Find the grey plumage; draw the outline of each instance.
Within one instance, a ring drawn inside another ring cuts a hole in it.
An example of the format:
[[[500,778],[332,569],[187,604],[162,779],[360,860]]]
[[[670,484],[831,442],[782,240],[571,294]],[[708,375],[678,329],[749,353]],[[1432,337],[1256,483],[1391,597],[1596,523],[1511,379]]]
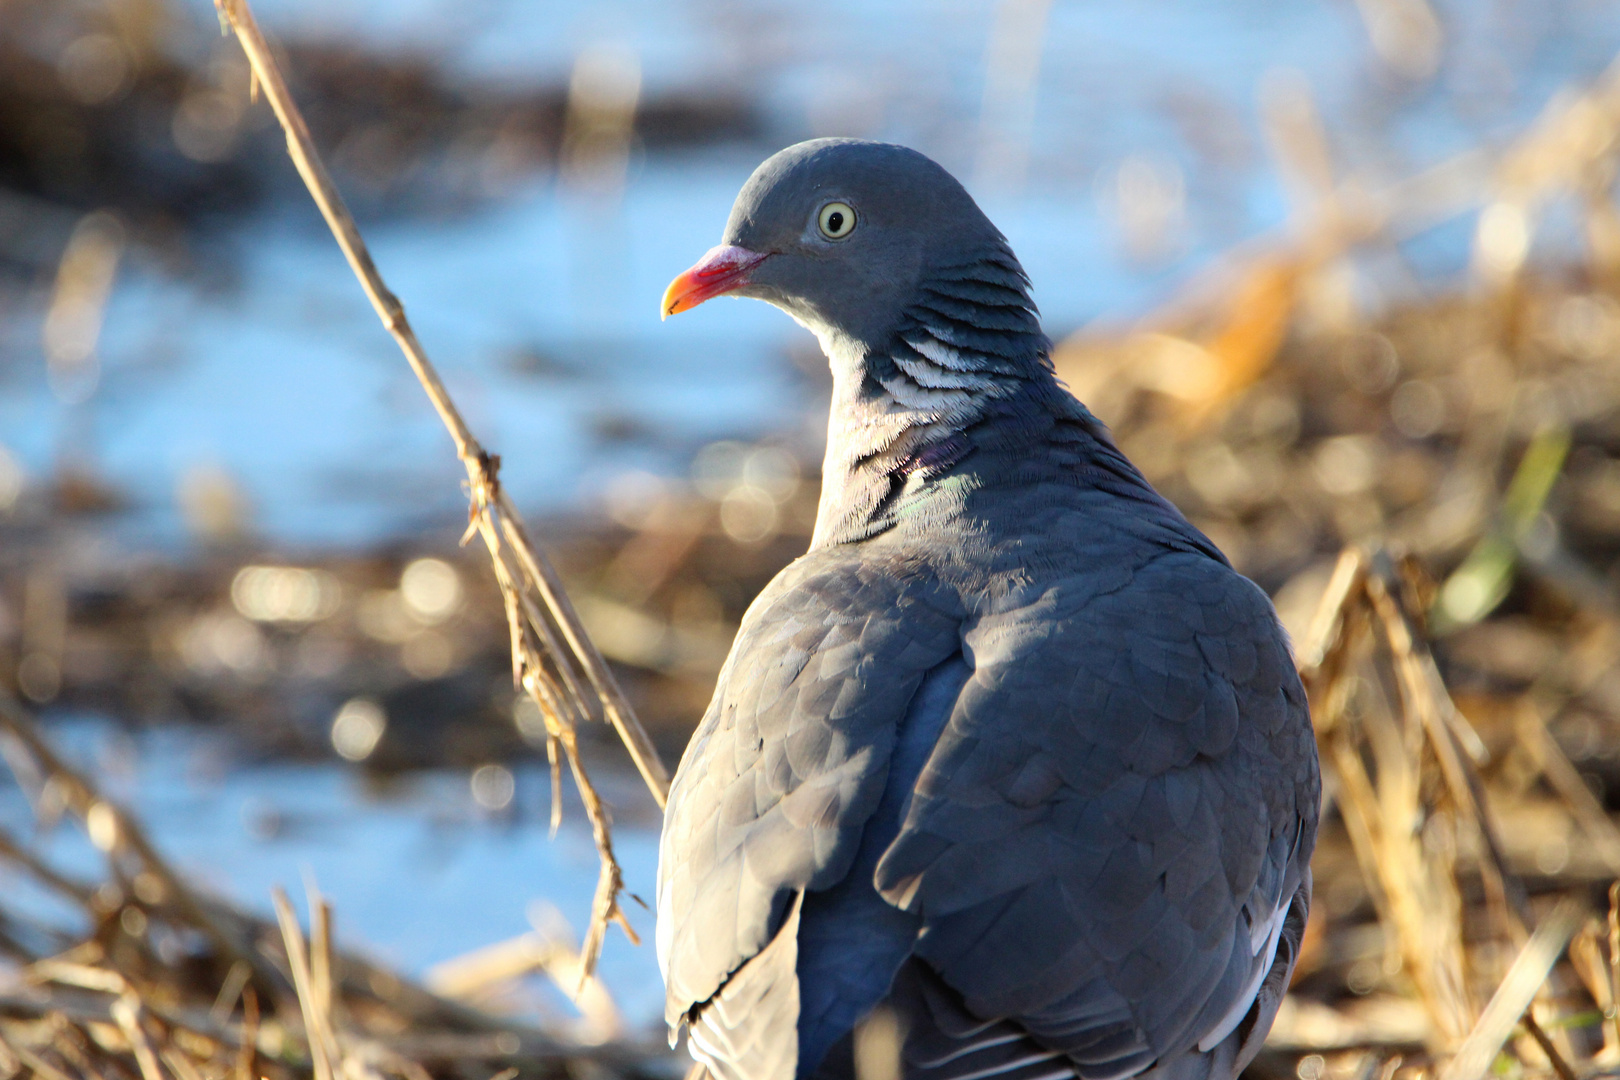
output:
[[[1319,794],[1315,747],[1303,694],[1269,601],[1137,473],[1096,420],[1054,378],[1025,275],[1005,241],[945,170],[909,149],[847,140],[816,140],[775,155],[744,186],[726,229],[727,259],[749,268],[722,290],[776,303],[819,336],[836,380],[820,508],[810,551],[780,574],[752,605],[673,785],[659,856],[658,941],[672,1031],[690,1025],[693,1051],[720,1080],[773,1080],[846,1071],[849,1029],[882,1001],[903,1024],[907,1077],[941,1080],[1233,1076],[1260,1046],[1294,965],[1306,915]],[[837,241],[817,232],[817,214],[833,199],[854,208],[856,229]]]

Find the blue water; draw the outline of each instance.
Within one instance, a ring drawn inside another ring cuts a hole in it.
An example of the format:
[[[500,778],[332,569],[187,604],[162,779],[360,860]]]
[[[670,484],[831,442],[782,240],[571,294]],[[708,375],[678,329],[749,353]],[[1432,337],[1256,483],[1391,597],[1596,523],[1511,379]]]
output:
[[[380,789],[343,764],[246,764],[235,761],[229,741],[199,730],[174,728],[132,737],[109,725],[82,720],[51,726],[51,737],[72,764],[94,776],[104,795],[134,810],[158,848],[190,882],[270,918],[272,888],[280,885],[302,906],[306,882],[313,880],[334,905],[339,943],[415,977],[452,956],[531,931],[530,908],[539,900],[557,907],[578,937],[587,924],[597,873],[597,854],[577,800],[567,800],[564,824],[555,840],[548,839],[549,781],[544,768],[517,767],[517,792],[510,811],[493,817],[474,801],[466,772],[419,772]],[[651,913],[627,898],[624,911],[646,945],[634,948],[617,928],[610,929],[600,965],[601,975],[634,1034],[650,1035],[662,1016],[662,988],[651,948]],[[598,767],[595,779],[616,812],[616,848],[629,890],[652,903],[657,809],[635,776]],[[33,812],[9,773],[0,768],[0,831],[34,841],[52,863],[82,881],[101,881],[103,858],[74,823],[35,837]],[[35,891],[12,865],[0,859],[0,889],[9,911],[23,910],[74,931],[75,917]],[[566,1022],[571,1010],[555,993],[537,997]]]
[[[510,488],[536,512],[577,508],[612,475],[634,468],[679,475],[694,449],[717,437],[786,434],[815,453],[817,392],[783,357],[814,346],[786,317],[761,305],[726,301],[661,324],[655,310],[663,285],[717,239],[732,197],[754,164],[780,142],[831,131],[903,140],[933,154],[971,185],[1029,268],[1049,330],[1059,335],[1100,316],[1123,318],[1147,309],[1216,252],[1287,220],[1258,119],[1257,88],[1273,69],[1302,71],[1319,99],[1342,167],[1377,183],[1524,126],[1560,87],[1593,78],[1620,48],[1620,13],[1600,0],[1507,4],[1439,3],[1445,45],[1433,80],[1408,85],[1381,69],[1351,0],[1131,0],[1051,3],[1026,139],[1017,120],[987,144],[979,121],[1005,119],[1006,107],[985,103],[986,60],[999,11],[1030,0],[864,3],[451,0],[260,0],[262,22],[281,36],[364,38],[376,49],[432,50],[468,79],[532,84],[562,81],[579,49],[610,43],[638,55],[648,93],[727,86],[759,102],[769,124],[766,142],[635,158],[622,202],[602,207],[573,197],[542,175],[472,212],[368,226],[374,253],[480,438],[503,456]],[[175,278],[139,254],[125,261],[105,320],[102,387],[87,405],[70,408],[53,399],[42,374],[38,304],[26,306],[0,336],[10,370],[0,395],[0,441],[35,480],[47,475],[65,445],[88,459],[136,508],[114,524],[123,542],[169,546],[185,539],[174,496],[181,473],[195,465],[223,466],[244,492],[256,532],[275,543],[348,546],[454,528],[462,498],[448,442],[311,209],[298,204],[258,214],[226,238],[236,283],[218,289]],[[1146,261],[1127,259],[1107,195],[1113,171],[1130,154],[1179,172],[1188,202],[1173,247]],[[1462,228],[1423,264],[1441,275],[1461,265],[1468,233]],[[186,49],[224,49],[204,3]],[[1010,177],[998,174],[1007,137],[1029,163]]]

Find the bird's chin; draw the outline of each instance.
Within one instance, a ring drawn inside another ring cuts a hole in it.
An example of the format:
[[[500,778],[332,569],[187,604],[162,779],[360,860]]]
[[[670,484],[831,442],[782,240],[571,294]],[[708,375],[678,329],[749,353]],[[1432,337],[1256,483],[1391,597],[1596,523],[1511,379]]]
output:
[[[710,250],[693,266],[675,278],[666,290],[661,307],[661,319],[688,310],[716,296],[730,294],[747,295],[751,272],[769,257],[769,253],[760,253],[735,245],[721,245]]]
[[[824,316],[819,308],[799,297],[783,294],[780,290],[756,287],[738,294],[749,295],[767,302],[788,314],[800,325],[815,334],[825,349],[830,338],[837,334],[837,330]]]

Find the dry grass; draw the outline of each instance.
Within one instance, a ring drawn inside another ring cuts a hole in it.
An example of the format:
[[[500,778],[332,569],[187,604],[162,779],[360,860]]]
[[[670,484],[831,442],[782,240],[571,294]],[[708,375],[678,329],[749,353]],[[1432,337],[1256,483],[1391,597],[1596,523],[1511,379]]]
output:
[[[44,824],[65,814],[106,857],[107,875],[101,882],[74,881],[53,869],[16,839],[0,833],[0,855],[43,891],[81,913],[89,933],[75,941],[0,905],[0,953],[23,971],[22,986],[0,994],[0,1077],[24,1070],[47,1080],[183,1080],[396,1077],[423,1080],[431,1076],[485,1079],[510,1068],[530,1076],[576,1076],[581,1068],[629,1078],[655,1074],[666,1051],[623,1040],[609,1046],[583,1047],[442,998],[335,945],[331,905],[310,886],[308,940],[286,895],[277,889],[273,924],[194,891],[151,846],[139,823],[59,758],[12,699],[0,695],[0,748]],[[569,974],[578,979],[581,964],[576,953]]]
[[[1419,630],[1430,589],[1414,561],[1352,547],[1343,553],[1298,655],[1329,780],[1327,796],[1342,823],[1395,963],[1385,965],[1404,973],[1428,1020],[1424,1048],[1445,1080],[1479,1076],[1495,1058],[1516,1025],[1522,1025],[1539,1058],[1563,1080],[1573,1080],[1569,1041],[1550,1038],[1529,1008],[1587,915],[1578,893],[1565,897],[1538,922],[1523,884],[1506,863],[1500,832],[1478,765],[1486,756],[1483,743],[1453,703]],[[1468,923],[1470,883],[1477,884],[1489,925],[1483,929]],[[1376,707],[1361,699],[1371,690],[1358,671],[1382,678]],[[1507,947],[1491,953],[1479,948],[1485,939]],[[1489,958],[1515,957],[1505,972]],[[1563,754],[1549,739],[1543,752]],[[1495,986],[1484,1005],[1479,991]]]

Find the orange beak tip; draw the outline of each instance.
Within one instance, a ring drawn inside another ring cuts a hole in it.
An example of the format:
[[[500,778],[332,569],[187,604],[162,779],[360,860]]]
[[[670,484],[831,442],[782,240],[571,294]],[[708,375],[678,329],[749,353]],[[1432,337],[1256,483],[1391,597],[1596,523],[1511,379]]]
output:
[[[699,262],[675,278],[665,291],[661,306],[661,320],[697,306],[711,298],[731,292],[747,283],[749,272],[767,256],[733,245],[722,245],[707,252]]]

